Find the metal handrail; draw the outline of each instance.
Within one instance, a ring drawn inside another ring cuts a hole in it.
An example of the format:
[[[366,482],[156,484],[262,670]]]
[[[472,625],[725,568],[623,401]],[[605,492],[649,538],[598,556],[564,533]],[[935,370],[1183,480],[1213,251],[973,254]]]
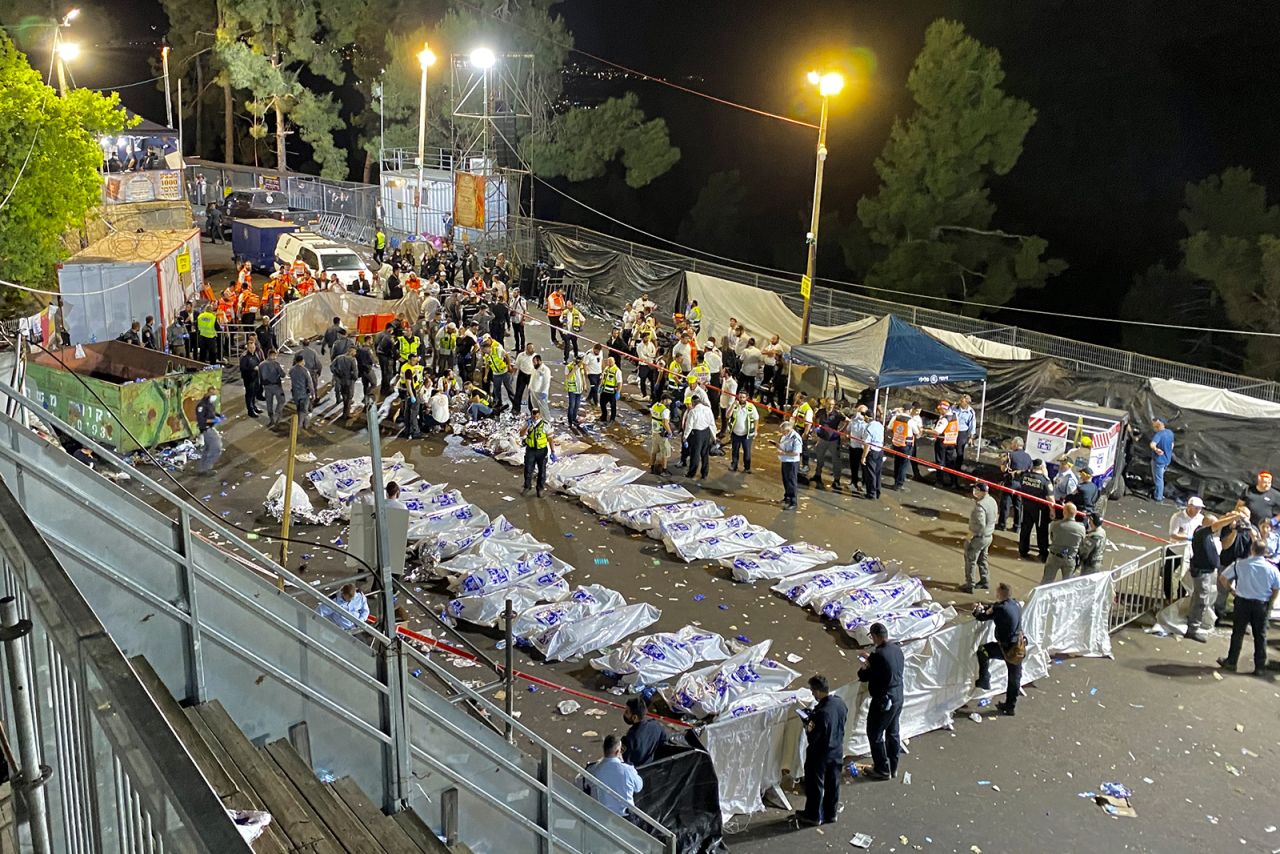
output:
[[[0,481],[0,547],[16,579],[29,592],[33,576],[39,580],[41,594],[26,597],[33,614],[39,613],[40,624],[65,661],[74,662],[92,673],[102,694],[87,704],[101,719],[102,730],[115,749],[115,760],[127,769],[132,781],[148,783],[133,788],[158,820],[168,815],[170,805],[178,810],[186,829],[176,850],[245,851],[249,849],[210,786],[119,649],[6,484]],[[78,685],[86,694],[95,693],[87,683]],[[169,797],[156,798],[162,785]]]

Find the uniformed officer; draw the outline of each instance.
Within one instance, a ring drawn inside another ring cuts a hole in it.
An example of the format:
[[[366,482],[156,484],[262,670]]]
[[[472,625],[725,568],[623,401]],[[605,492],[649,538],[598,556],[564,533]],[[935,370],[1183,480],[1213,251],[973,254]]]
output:
[[[959,422],[948,401],[944,400],[939,403],[939,418],[935,423],[933,430],[935,441],[935,462],[947,469],[955,469],[957,462],[957,449],[960,431]],[[940,486],[956,487],[958,483],[956,476],[948,471],[938,470],[935,483]]]
[[[198,346],[199,360],[208,363],[215,363],[218,359],[217,334],[217,315],[211,304],[205,304],[197,318]]]
[[[1002,458],[1000,467],[1002,478],[1002,484],[1015,492],[1001,491],[999,502],[999,513],[996,525],[996,530],[1004,530],[1012,510],[1012,532],[1019,533],[1022,523],[1022,502],[1015,491],[1021,491],[1023,478],[1032,467],[1032,458],[1024,449],[1024,444],[1021,438],[1015,437],[1012,441],[1010,450]]]
[[[1047,475],[1047,470],[1043,460],[1033,460],[1031,470],[1022,476],[1022,521],[1019,537],[1019,556],[1024,559],[1029,558],[1030,554],[1032,532],[1035,532],[1039,559],[1044,562],[1047,557],[1048,528],[1050,516],[1048,502],[1052,487]]]
[[[896,776],[900,748],[899,725],[903,703],[903,684],[904,656],[898,644],[889,642],[888,628],[878,621],[872,625],[869,633],[875,648],[858,672],[859,681],[868,683],[870,702],[867,721],[867,735],[874,764],[873,770],[866,775],[869,780],[887,780]]]
[[[536,496],[542,498],[545,487],[548,453],[554,458],[555,452],[554,441],[539,409],[533,412],[522,431],[521,436],[524,447],[524,459],[523,466],[524,478],[522,495],[528,495],[532,486],[535,469],[537,473],[536,488]]]
[[[1012,597],[1011,587],[1006,583],[1002,582],[997,585],[997,601],[992,604],[975,604],[973,613],[976,620],[993,622],[995,630],[995,641],[980,646],[977,653],[979,672],[975,686],[983,690],[990,690],[989,662],[992,657],[998,657],[1005,662],[1008,670],[1008,680],[1005,701],[997,703],[997,708],[1003,715],[1014,716],[1020,686],[1025,645],[1020,648],[1022,607]]]
[[[814,708],[803,716],[807,740],[804,767],[805,807],[793,816],[801,824],[813,825],[832,823],[836,820],[841,779],[848,708],[841,698],[830,694],[826,676],[813,675],[807,683],[817,702]]]
[[[660,399],[652,405],[650,412],[651,419],[650,450],[651,455],[650,466],[650,472],[654,474],[667,474],[669,461],[672,452],[671,443],[672,430],[671,425],[671,412],[665,401]]]
[[[411,439],[421,438],[420,416],[424,393],[424,372],[420,362],[420,357],[416,350],[409,354],[408,360],[401,369],[399,387],[401,402],[401,412],[404,422],[405,435]]]
[[[359,368],[353,352],[346,349],[331,360],[330,371],[334,380],[336,396],[343,407],[343,419],[349,419],[353,400],[355,384],[359,374]]]
[[[1077,508],[1070,501],[1061,506],[1062,518],[1052,521],[1049,526],[1049,553],[1045,564],[1041,584],[1047,584],[1055,580],[1060,573],[1063,579],[1070,578],[1076,568],[1078,555],[1085,539],[1086,533],[1083,524],[1076,519]]]
[[[617,400],[620,394],[620,388],[622,380],[622,372],[613,357],[609,357],[605,360],[600,383],[599,401],[603,423],[607,424],[617,420]]]

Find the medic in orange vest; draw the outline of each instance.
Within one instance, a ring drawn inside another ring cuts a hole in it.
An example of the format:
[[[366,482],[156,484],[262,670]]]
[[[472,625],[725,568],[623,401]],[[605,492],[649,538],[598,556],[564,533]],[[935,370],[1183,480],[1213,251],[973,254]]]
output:
[[[409,272],[405,282],[405,287],[408,291],[417,292],[421,289],[421,281],[416,273]]]
[[[295,259],[290,266],[289,272],[296,278],[299,278],[310,275],[309,267],[304,262],[296,258]]]
[[[243,262],[238,271],[236,284],[240,286],[252,286],[252,270],[250,262]]]

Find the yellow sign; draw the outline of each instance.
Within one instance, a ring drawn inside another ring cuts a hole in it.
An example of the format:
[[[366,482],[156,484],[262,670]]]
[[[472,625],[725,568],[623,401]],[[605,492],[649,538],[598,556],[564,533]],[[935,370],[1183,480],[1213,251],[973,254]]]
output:
[[[456,226],[475,229],[483,229],[485,224],[485,178],[480,175],[458,171],[455,175],[454,198],[454,222]]]
[[[181,274],[189,273],[191,270],[191,257],[189,253],[184,251],[176,257],[176,268],[178,273]]]
[[[811,280],[809,276],[805,275],[801,277],[800,287],[800,291],[802,298],[809,299],[811,295]]]

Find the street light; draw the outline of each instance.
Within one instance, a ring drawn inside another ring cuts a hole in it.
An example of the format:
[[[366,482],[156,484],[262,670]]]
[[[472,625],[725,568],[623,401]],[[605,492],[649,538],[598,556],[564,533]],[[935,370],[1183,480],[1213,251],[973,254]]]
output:
[[[421,70],[420,99],[420,115],[417,158],[418,160],[415,214],[415,232],[419,237],[423,233],[421,224],[423,194],[427,96],[427,70],[436,60],[436,56],[425,42],[424,47],[417,55]]]
[[[56,64],[60,95],[65,98],[68,93],[66,63],[73,61],[81,54],[80,44],[58,40],[55,50],[57,59]]]
[[[815,180],[810,230],[806,236],[808,247],[806,274],[800,285],[804,302],[802,319],[801,344],[807,344],[809,339],[811,295],[816,269],[820,206],[824,165],[827,155],[826,140],[828,117],[829,98],[839,93],[845,84],[843,76],[835,72],[821,73],[812,70],[808,75],[809,82],[817,87],[822,99],[821,114],[816,154]]]
[[[492,50],[484,47],[480,47],[473,50],[468,57],[471,65],[482,70],[487,70],[496,64],[496,56]]]
[[[61,22],[61,26],[65,27],[70,25],[70,23],[78,18],[81,12],[81,10],[77,7],[69,10],[64,16]]]

